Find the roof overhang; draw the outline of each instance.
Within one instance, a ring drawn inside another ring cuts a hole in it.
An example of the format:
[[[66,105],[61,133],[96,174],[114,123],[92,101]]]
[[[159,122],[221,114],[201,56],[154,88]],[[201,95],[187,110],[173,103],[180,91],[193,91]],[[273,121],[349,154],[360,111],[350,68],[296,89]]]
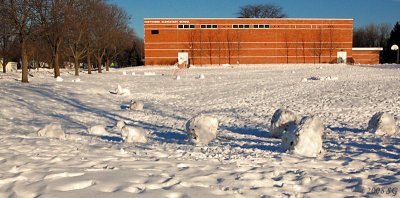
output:
[[[383,49],[384,48],[374,47],[355,47],[357,48],[352,48],[353,51],[382,51]]]

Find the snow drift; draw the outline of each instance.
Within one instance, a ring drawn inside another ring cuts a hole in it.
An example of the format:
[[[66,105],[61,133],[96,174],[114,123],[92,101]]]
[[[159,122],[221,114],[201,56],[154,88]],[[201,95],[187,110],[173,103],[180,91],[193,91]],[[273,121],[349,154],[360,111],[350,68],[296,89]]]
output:
[[[197,116],[196,116],[191,119],[187,121],[186,126],[187,133],[190,140],[197,144],[207,144],[217,137],[218,121],[216,118],[210,117],[202,114]]]
[[[398,129],[395,123],[394,117],[390,114],[386,112],[379,112],[375,114],[374,114],[370,121],[369,121],[367,130],[378,135],[392,134],[396,134],[398,130]]]
[[[145,143],[148,141],[147,134],[145,130],[139,127],[132,126],[128,125],[126,125],[122,127],[121,132],[121,138],[122,138],[124,142],[134,142]]]
[[[277,138],[281,138],[283,134],[287,131],[290,125],[297,124],[297,116],[292,111],[284,109],[279,109],[277,110],[276,110],[271,119],[271,123],[270,134],[271,136]]]
[[[60,123],[52,123],[48,125],[47,125],[42,129],[37,132],[38,136],[48,137],[52,138],[56,138],[65,139],[66,137],[65,133]]]
[[[324,132],[324,128],[319,118],[315,116],[309,117],[304,117],[298,125],[291,125],[286,133],[282,137],[282,147],[285,149],[297,154],[310,157],[314,157],[322,152],[322,136]]]

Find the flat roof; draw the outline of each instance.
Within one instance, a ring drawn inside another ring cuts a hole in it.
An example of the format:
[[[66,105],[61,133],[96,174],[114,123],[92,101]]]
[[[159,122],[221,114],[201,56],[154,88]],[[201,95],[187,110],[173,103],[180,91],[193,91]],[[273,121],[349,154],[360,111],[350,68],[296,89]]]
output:
[[[382,51],[383,49],[384,48],[376,47],[356,47],[351,49],[354,51]]]
[[[157,19],[228,19],[233,20],[231,19],[242,20],[272,20],[270,19],[277,20],[352,20],[354,19],[349,19],[331,18],[144,18],[144,20],[152,19],[150,20]]]

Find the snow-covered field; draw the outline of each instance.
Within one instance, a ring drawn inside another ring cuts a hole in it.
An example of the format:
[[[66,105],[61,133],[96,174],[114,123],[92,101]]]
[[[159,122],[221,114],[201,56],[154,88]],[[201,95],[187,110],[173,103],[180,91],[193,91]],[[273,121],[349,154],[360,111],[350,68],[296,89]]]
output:
[[[54,79],[51,70],[30,71],[29,85],[20,83],[20,73],[0,73],[0,197],[171,197],[319,197],[374,196],[379,188],[379,196],[398,197],[400,185],[400,135],[376,135],[367,131],[369,121],[376,112],[388,112],[395,117],[395,124],[400,127],[400,65],[362,66],[332,65],[312,65],[248,65],[229,67],[195,67],[179,72],[180,80],[173,77],[173,67],[143,67],[116,69],[100,74],[81,73],[78,81],[71,70],[62,70],[63,81]],[[318,116],[324,126],[323,153],[316,157],[305,157],[283,151],[280,139],[269,136],[271,117],[278,108],[287,109],[300,116]],[[185,125],[188,120],[201,113],[218,119],[218,138],[207,145],[188,142]],[[125,121],[130,125],[143,129],[148,135],[148,143],[123,142],[117,125],[117,121]],[[38,131],[51,123],[60,123],[66,135],[65,139],[38,137]],[[143,110],[130,110],[131,100],[144,102]],[[119,84],[122,90],[129,90],[130,94],[115,94]],[[107,130],[88,133],[88,127],[93,130],[102,126]]]

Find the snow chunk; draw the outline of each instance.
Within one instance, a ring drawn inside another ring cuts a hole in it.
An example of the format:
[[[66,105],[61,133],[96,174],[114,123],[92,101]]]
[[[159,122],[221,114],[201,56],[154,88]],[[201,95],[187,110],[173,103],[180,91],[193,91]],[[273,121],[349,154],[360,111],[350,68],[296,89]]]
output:
[[[136,75],[135,72],[132,72],[131,75],[134,76]]]
[[[122,71],[122,75],[127,75],[127,72],[125,70],[123,73]]]
[[[215,118],[204,115],[200,115],[196,116],[191,119],[187,121],[186,126],[187,133],[190,140],[197,144],[207,144],[217,137],[218,120]]]
[[[116,125],[113,127],[115,128],[119,131],[126,125],[125,121],[119,120],[121,121],[118,121]]]
[[[175,79],[178,80],[182,79],[181,78],[178,74]]]
[[[144,105],[142,101],[131,101],[130,108],[130,110],[134,110],[143,111],[143,109]]]
[[[130,90],[126,88],[122,88],[118,83],[118,86],[116,90],[115,91],[116,94],[121,95],[130,95]]]
[[[52,123],[48,125],[47,125],[42,129],[37,132],[38,136],[48,137],[55,138],[65,139],[66,136],[62,127],[60,123]]]
[[[291,125],[286,133],[282,137],[282,144],[281,142],[283,148],[297,154],[310,157],[314,157],[322,152],[322,136],[324,132],[324,128],[319,118],[315,116],[305,117],[300,121],[299,125]]]
[[[121,138],[122,138],[124,142],[135,142],[146,143],[148,140],[147,135],[144,129],[137,127],[126,125],[122,127],[121,132]]]
[[[289,126],[293,124],[297,124],[297,116],[291,111],[284,109],[279,109],[277,110],[276,110],[272,117],[271,122],[271,126],[270,135],[273,137],[277,138],[281,138],[284,133],[288,130]]]
[[[205,78],[204,74],[199,74],[201,75],[197,78],[201,79],[205,79]]]
[[[88,129],[88,133],[94,135],[104,136],[108,136],[109,134],[105,128],[105,126],[101,125],[95,125],[97,126],[93,126]]]
[[[62,82],[63,80],[59,75],[56,79],[57,82]]]
[[[379,112],[375,114],[374,114],[370,121],[369,121],[367,130],[378,135],[393,134],[397,133],[398,129],[395,123],[394,117],[390,114],[386,112]]]

